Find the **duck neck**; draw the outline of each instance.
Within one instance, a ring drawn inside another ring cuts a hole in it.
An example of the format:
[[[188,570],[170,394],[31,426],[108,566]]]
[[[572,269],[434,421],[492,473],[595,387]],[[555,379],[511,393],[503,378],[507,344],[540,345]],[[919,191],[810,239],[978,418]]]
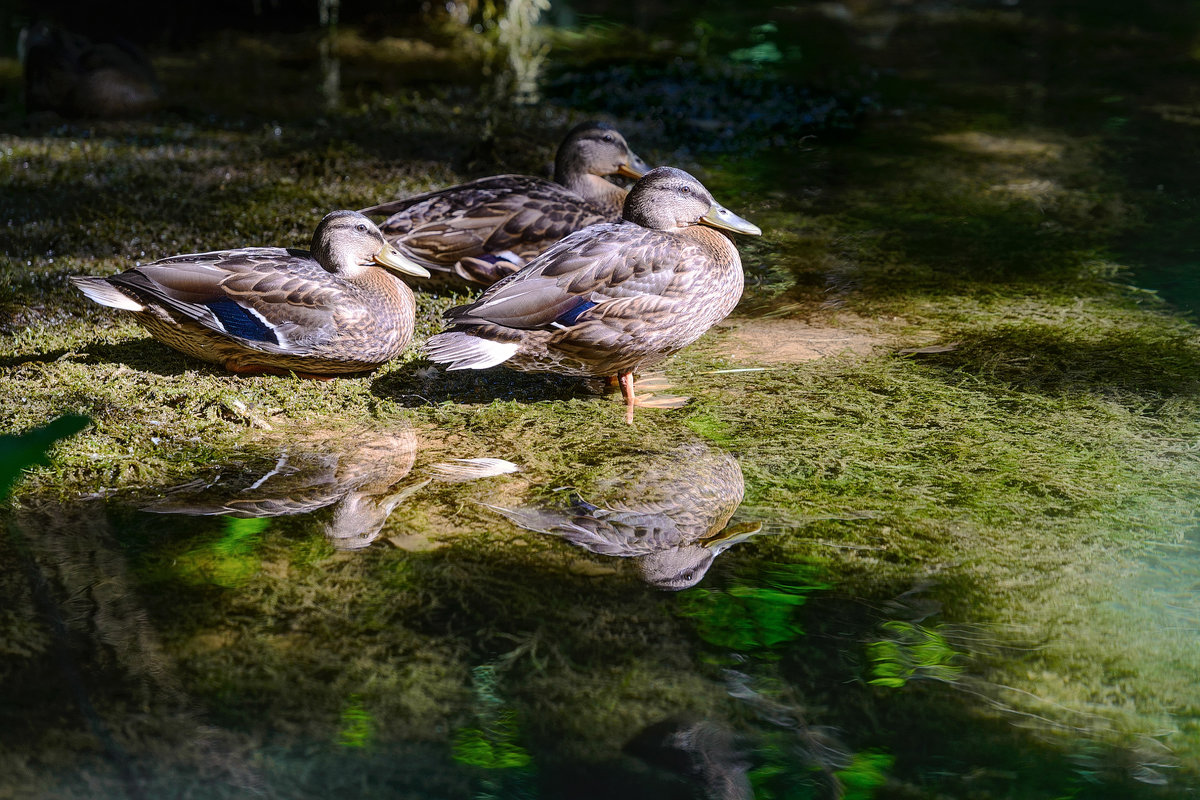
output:
[[[619,217],[627,193],[625,189],[612,183],[601,176],[588,173],[569,173],[565,175],[556,174],[556,182],[564,186],[585,199],[612,212],[612,216]]]
[[[711,253],[714,259],[722,265],[732,265],[740,275],[741,269],[740,256],[736,247],[729,237],[723,233],[707,225],[698,224],[687,226],[678,230],[678,234],[694,240]]]

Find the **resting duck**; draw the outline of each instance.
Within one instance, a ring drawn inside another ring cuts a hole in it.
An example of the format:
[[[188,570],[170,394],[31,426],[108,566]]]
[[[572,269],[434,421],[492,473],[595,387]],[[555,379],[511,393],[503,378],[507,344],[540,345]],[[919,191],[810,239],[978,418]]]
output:
[[[429,274],[401,257],[369,219],[357,212],[344,210],[329,213],[316,228],[310,251],[279,248],[250,248],[176,256],[136,267],[110,277],[75,276],[70,280],[88,297],[99,304],[130,312],[157,339],[183,353],[243,374],[296,374],[311,378],[371,370],[398,355],[412,338],[416,306],[411,289],[387,271],[425,277]]]
[[[731,312],[741,296],[744,281],[738,251],[728,237],[713,228],[758,235],[761,229],[719,205],[697,179],[680,169],[661,167],[650,171],[633,186],[625,202],[622,222],[593,225],[567,237],[516,273],[489,288],[473,303],[452,308],[443,315],[451,324],[447,331],[431,337],[422,348],[433,361],[449,365],[449,369],[482,369],[503,363],[515,370],[581,376],[616,376],[626,402],[626,423],[632,423],[635,402],[633,374],[660,362],[692,342]]]
[[[25,76],[25,99],[27,111],[31,113],[50,111],[71,117],[118,117],[134,115],[150,110],[161,101],[162,90],[152,65],[144,53],[131,43],[122,39],[94,43],[74,33],[39,24],[20,31],[18,49]]]
[[[596,223],[618,221],[627,191],[604,178],[611,175],[639,178],[650,169],[647,164],[631,151],[623,136],[607,123],[587,122],[574,127],[561,143],[556,158],[554,182],[523,175],[500,175],[364,209],[364,214],[389,216],[380,226],[386,237],[409,259],[429,270],[434,276],[428,285],[487,286],[519,269],[524,263],[570,233]]]

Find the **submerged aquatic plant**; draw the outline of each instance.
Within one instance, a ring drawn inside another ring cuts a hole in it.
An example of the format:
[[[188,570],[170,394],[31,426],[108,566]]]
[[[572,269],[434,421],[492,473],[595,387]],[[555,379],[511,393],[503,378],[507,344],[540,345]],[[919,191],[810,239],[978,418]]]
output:
[[[748,774],[756,800],[805,800],[835,796],[841,800],[870,800],[888,780],[887,774],[895,760],[893,755],[878,749],[869,749],[854,753],[845,752],[836,743],[823,739],[812,741],[802,733],[807,727],[800,725],[797,729],[772,731],[759,742],[758,753],[762,762]]]
[[[519,727],[515,712],[505,705],[498,693],[496,669],[493,665],[482,665],[472,669],[472,682],[477,705],[477,726],[459,729],[453,739],[453,759],[460,763],[487,771],[481,781],[481,791],[476,793],[475,800],[488,800],[492,798],[525,797],[528,793],[525,789],[525,777],[531,770],[533,758],[519,743]]]
[[[337,744],[344,748],[352,748],[361,749],[370,745],[374,727],[374,716],[365,708],[361,695],[355,694],[350,696],[347,705],[343,710],[341,716],[341,722],[337,736]]]
[[[186,580],[195,583],[209,583],[226,588],[234,588],[242,585],[259,569],[259,560],[254,551],[260,535],[271,523],[270,519],[226,517],[224,521],[224,532],[221,537],[192,552],[180,556],[175,570]]]
[[[803,635],[803,629],[795,617],[796,609],[805,603],[808,594],[830,587],[816,580],[817,568],[804,564],[777,564],[765,569],[761,576],[752,580],[740,579],[727,589],[703,589],[688,591],[680,596],[679,613],[695,622],[698,635],[710,644],[734,651],[770,651]]]
[[[769,35],[778,33],[778,27],[774,24],[770,22],[756,26],[751,30],[752,38],[755,44],[748,47],[733,50],[727,55],[731,61],[758,64],[774,63],[783,60],[784,55],[775,42],[770,39]],[[799,54],[798,48],[789,48],[797,58]]]
[[[880,750],[867,750],[854,754],[849,765],[835,773],[842,790],[841,800],[867,800],[875,796],[875,791],[887,782],[887,772],[895,761],[894,757]]]
[[[961,656],[949,644],[944,636],[935,630],[907,622],[894,620],[882,624],[890,636],[867,645],[868,655],[872,663],[872,677],[869,684],[901,689],[912,678],[924,678],[953,683],[958,679],[964,669],[953,662]]]

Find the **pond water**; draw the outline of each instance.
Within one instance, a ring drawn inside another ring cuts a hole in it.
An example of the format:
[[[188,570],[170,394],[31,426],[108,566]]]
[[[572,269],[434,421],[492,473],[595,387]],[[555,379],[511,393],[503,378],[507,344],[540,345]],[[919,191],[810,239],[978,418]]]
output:
[[[1052,76],[1037,65],[1063,42],[1081,51],[1078,13],[1066,13],[1039,39],[1048,5],[877,3],[706,12],[675,56],[593,63],[578,52],[543,76],[551,114],[616,114],[659,159],[700,165],[715,195],[768,230],[764,241],[740,242],[749,280],[745,301],[727,325],[668,364],[668,380],[693,397],[684,411],[639,410],[635,427],[621,425],[619,404],[564,383],[504,374],[442,376],[412,361],[326,386],[277,378],[234,378],[183,360],[67,297],[63,275],[113,270],[162,247],[196,248],[259,223],[283,238],[316,205],[350,204],[383,181],[447,182],[446,147],[471,166],[483,156],[462,144],[495,124],[502,144],[526,139],[540,112],[516,109],[522,133],[458,108],[468,91],[355,87],[362,62],[340,65],[345,117],[299,118],[278,98],[281,121],[126,123],[85,136],[73,126],[5,133],[19,154],[14,242],[31,256],[5,273],[20,310],[4,320],[5,430],[23,428],[28,406],[86,412],[96,426],[60,448],[10,506],[0,553],[0,797],[325,797],[793,800],[800,798],[1193,798],[1200,781],[1200,529],[1194,526],[1196,350],[1188,283],[1179,194],[1158,200],[1159,162],[1144,157],[1120,192],[1099,175],[1146,145],[1098,151],[1095,139],[1118,114],[1160,143],[1181,137],[1160,115],[1076,89],[1077,67]],[[852,44],[875,53],[876,66],[840,69],[820,91],[807,86],[807,68],[846,58]],[[179,84],[221,53],[162,63]],[[591,31],[608,48],[639,38],[614,23]],[[147,226],[166,192],[182,205],[177,220]],[[311,101],[329,88],[327,65],[304,74]],[[424,331],[455,298],[422,298]],[[1015,76],[975,51],[1026,56]],[[87,217],[93,184],[121,201]],[[720,69],[701,59],[710,39],[732,51]],[[922,61],[936,44],[940,74],[931,80]],[[1115,22],[1103,42],[1132,48]],[[1134,207],[1177,211],[1141,218]],[[420,49],[433,75],[444,63]]]
[[[789,558],[768,543],[812,535],[813,520],[742,501],[756,491],[735,454],[671,426],[655,447],[598,446],[578,472],[547,472],[447,443],[441,431],[400,423],[337,434],[263,435],[225,462],[204,465],[183,485],[25,504],[12,518],[6,546],[6,616],[48,622],[9,640],[2,727],[11,753],[5,768],[38,780],[46,796],[324,796],[643,798],[950,796],[1158,796],[1176,784],[1179,759],[1158,737],[1116,714],[1145,680],[1191,701],[1199,619],[1200,539],[1196,536],[1091,570],[1064,569],[1044,592],[1027,583],[1014,605],[1060,603],[1057,614],[973,619],[969,609],[977,590],[952,563],[873,581],[849,580],[826,558]],[[1100,659],[1107,641],[1141,646],[1141,670],[1108,675],[1110,696],[1068,706],[1052,699],[1081,667],[1070,658]],[[1048,697],[1006,682],[1032,670]],[[1095,640],[1050,658],[1066,635]],[[820,541],[826,549],[867,547]]]

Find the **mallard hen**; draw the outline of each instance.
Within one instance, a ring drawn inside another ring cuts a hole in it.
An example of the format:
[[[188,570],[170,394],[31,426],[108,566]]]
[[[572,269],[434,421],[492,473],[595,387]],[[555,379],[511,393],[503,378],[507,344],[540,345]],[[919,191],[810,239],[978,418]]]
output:
[[[109,277],[75,276],[70,280],[89,298],[102,305],[130,312],[152,336],[181,352],[239,373],[296,374],[319,377],[370,370],[397,356],[412,339],[416,306],[411,289],[387,270],[406,275],[428,276],[427,272],[401,257],[369,219],[354,211],[334,211],[322,219],[313,236],[311,251],[258,247],[176,256],[133,268]]]
[[[523,175],[500,175],[364,209],[364,214],[389,216],[380,226],[386,237],[408,258],[432,272],[431,280],[417,285],[488,286],[520,268],[524,263],[570,233],[598,222],[618,221],[627,191],[604,178],[615,174],[638,179],[650,169],[645,162],[631,151],[623,136],[607,123],[587,122],[572,128],[561,144],[556,157],[554,182]]]
[[[39,24],[21,30],[18,46],[24,73],[26,110],[31,113],[51,111],[70,117],[118,117],[134,115],[150,110],[161,101],[162,90],[152,65],[143,52],[131,43],[122,39],[106,42],[92,42],[81,35]]]
[[[451,324],[447,331],[431,337],[422,348],[433,361],[449,365],[449,369],[481,369],[501,364],[517,370],[581,376],[616,376],[627,404],[626,421],[632,424],[634,407],[633,374],[660,362],[692,342],[731,312],[741,296],[744,281],[738,251],[729,238],[715,228],[757,235],[761,229],[718,204],[698,180],[680,169],[660,166],[636,182],[625,202],[622,222],[594,225],[568,236],[519,271],[489,288],[473,303],[452,308],[443,315]]]

